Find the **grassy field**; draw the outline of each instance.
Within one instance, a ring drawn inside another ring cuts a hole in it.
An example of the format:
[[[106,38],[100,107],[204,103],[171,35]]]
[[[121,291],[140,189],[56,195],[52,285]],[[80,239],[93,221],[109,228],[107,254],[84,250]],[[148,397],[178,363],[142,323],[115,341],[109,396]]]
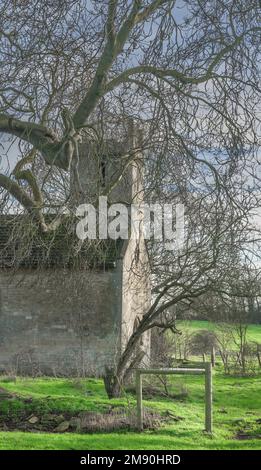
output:
[[[214,371],[213,381],[214,431],[212,437],[204,433],[204,378],[199,376],[175,376],[170,379],[170,391],[176,398],[163,397],[161,393],[145,396],[144,406],[163,417],[162,425],[156,429],[146,430],[142,433],[126,430],[111,432],[78,433],[74,432],[56,433],[34,432],[33,427],[31,432],[12,431],[0,432],[0,449],[56,449],[107,450],[111,449],[138,450],[154,449],[159,450],[198,449],[225,449],[229,450],[250,449],[261,449],[261,377],[229,377],[224,375],[221,364],[218,364]],[[135,413],[135,395],[129,391],[123,398],[109,400],[105,393],[102,380],[94,379],[55,379],[51,378],[19,379],[15,382],[6,382],[0,378],[0,389],[16,394],[10,400],[0,395],[0,424],[12,416],[33,415],[40,417],[47,416],[51,413],[69,414],[76,416],[81,412],[92,412],[104,413],[110,409],[124,409]],[[179,327],[195,331],[202,329],[214,329],[215,325],[202,321],[182,322]],[[248,330],[248,340],[261,342],[261,326],[251,325]],[[159,385],[155,377],[149,386]],[[167,422],[164,416],[171,414]]]
[[[162,450],[195,449],[261,449],[261,441],[254,437],[261,434],[260,426],[261,416],[261,378],[239,378],[225,377],[222,372],[215,371],[214,376],[214,436],[208,436],[203,432],[204,424],[204,390],[202,377],[175,378],[172,386],[175,391],[187,389],[188,395],[183,401],[154,396],[151,400],[144,400],[145,405],[163,415],[169,411],[183,419],[177,422],[171,421],[154,430],[146,430],[141,434],[134,431],[83,434],[71,433],[54,434],[26,432],[0,432],[0,449],[81,449],[85,450],[116,449],[132,450],[137,449],[158,449]],[[89,410],[104,412],[111,406],[132,407],[135,402],[134,395],[128,394],[120,399],[108,400],[105,394],[102,381],[94,379],[82,380],[55,379],[41,378],[39,379],[20,379],[15,383],[0,382],[0,387],[4,388],[17,394],[16,398],[9,400],[0,399],[0,413],[7,417],[14,413],[19,413],[26,407],[28,412],[40,416],[54,411],[64,413],[69,411],[76,414],[80,411]],[[30,398],[26,404],[21,402],[20,397]],[[242,440],[237,437],[238,433],[245,436]]]
[[[177,326],[180,330],[184,331],[184,329],[185,329],[192,332],[190,333],[195,333],[199,330],[206,330],[215,331],[217,327],[215,323],[207,322],[209,321],[199,320],[194,320],[192,321],[177,321]],[[247,332],[247,339],[248,341],[252,341],[261,342],[261,325],[250,324],[252,325],[248,325]]]

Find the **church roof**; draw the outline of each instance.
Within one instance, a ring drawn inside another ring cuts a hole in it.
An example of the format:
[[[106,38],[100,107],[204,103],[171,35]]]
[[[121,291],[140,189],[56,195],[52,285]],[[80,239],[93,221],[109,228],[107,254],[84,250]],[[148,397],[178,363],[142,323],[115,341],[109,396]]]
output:
[[[62,222],[55,231],[43,233],[36,222],[26,215],[9,215],[0,215],[0,268],[4,269],[13,268],[31,268],[36,269],[59,268],[82,269],[90,267],[100,269],[111,269],[116,266],[116,262],[121,256],[124,240],[88,240],[82,241],[77,238],[76,233],[76,220],[69,216],[64,216]]]

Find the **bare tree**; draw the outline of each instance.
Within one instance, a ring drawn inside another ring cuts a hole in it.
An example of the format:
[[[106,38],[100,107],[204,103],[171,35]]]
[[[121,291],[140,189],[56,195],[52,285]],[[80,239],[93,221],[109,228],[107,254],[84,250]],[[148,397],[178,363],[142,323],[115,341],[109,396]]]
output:
[[[258,344],[253,343],[248,341],[248,328],[253,317],[252,308],[253,299],[260,297],[260,270],[248,270],[246,266],[240,266],[234,266],[227,280],[227,287],[225,288],[224,281],[214,290],[206,293],[200,298],[196,299],[191,306],[196,312],[200,312],[202,317],[212,321],[215,325],[215,331],[214,335],[216,339],[218,348],[224,367],[226,373],[235,372],[239,372],[246,375],[253,366],[250,359],[255,356],[259,363],[258,354]],[[199,334],[195,346],[199,350],[204,348],[204,342]]]

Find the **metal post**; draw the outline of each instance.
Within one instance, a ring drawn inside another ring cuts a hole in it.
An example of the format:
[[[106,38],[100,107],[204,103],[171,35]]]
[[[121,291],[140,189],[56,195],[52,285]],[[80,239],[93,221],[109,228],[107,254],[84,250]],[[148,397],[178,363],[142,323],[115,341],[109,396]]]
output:
[[[205,428],[207,432],[212,433],[212,367],[211,363],[205,363]]]
[[[142,431],[143,429],[143,416],[142,397],[142,379],[140,371],[136,371],[136,386],[137,406],[137,426],[139,431]]]

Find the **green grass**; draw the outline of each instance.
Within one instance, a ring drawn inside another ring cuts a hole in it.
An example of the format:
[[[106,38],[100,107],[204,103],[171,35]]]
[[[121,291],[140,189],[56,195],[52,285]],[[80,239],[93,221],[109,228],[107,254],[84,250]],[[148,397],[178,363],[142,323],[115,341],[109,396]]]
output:
[[[189,392],[188,396],[183,402],[171,399],[156,397],[150,400],[144,400],[144,405],[163,413],[168,410],[185,419],[178,422],[165,423],[160,429],[141,433],[126,431],[114,433],[72,434],[73,433],[56,434],[17,432],[0,432],[0,449],[67,449],[96,450],[121,449],[128,450],[141,449],[171,450],[192,449],[261,449],[261,441],[257,439],[245,440],[235,440],[235,435],[238,430],[243,428],[250,433],[260,434],[256,420],[261,418],[261,377],[247,378],[236,378],[223,376],[221,369],[214,372],[214,431],[213,436],[208,436],[203,432],[204,424],[204,394],[203,377],[195,376],[180,377],[176,376],[173,380],[173,389],[186,388]],[[119,399],[108,400],[101,380],[92,379],[84,380],[70,380],[64,379],[39,378],[35,379],[18,379],[16,383],[10,383],[0,382],[0,386],[23,397],[31,397],[27,404],[22,404],[18,397],[11,400],[0,400],[0,413],[10,413],[19,412],[22,406],[27,406],[29,410],[35,413],[42,413],[53,411],[66,411],[77,412],[83,410],[103,411],[111,405],[128,407],[134,404],[134,397],[129,394]]]
[[[102,380],[98,380],[90,378],[85,380],[55,379],[46,377],[34,379],[29,378],[19,379],[15,382],[5,383],[0,381],[0,386],[11,392],[15,392],[20,396],[25,398],[30,397],[34,399],[30,402],[25,404],[18,400],[6,401],[0,402],[0,412],[7,412],[15,409],[19,410],[26,407],[29,410],[42,412],[57,411],[62,413],[64,411],[72,412],[87,411],[103,411],[111,405],[126,406],[126,398],[108,400],[104,388]]]
[[[177,321],[177,326],[180,330],[184,331],[184,329],[193,333],[195,333],[199,330],[205,330],[215,331],[216,327],[216,324],[208,321],[200,320],[192,320],[190,321]],[[248,341],[252,341],[259,342],[261,343],[261,325],[249,324],[247,330],[247,337]]]

